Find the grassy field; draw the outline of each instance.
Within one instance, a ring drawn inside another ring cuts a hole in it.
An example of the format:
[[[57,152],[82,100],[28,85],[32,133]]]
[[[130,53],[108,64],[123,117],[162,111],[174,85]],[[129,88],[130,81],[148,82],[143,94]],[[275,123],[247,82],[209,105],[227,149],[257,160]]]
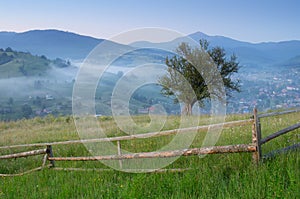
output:
[[[257,167],[253,164],[250,153],[210,155],[200,158],[198,156],[182,157],[166,168],[187,168],[191,169],[183,172],[149,173],[142,173],[138,174],[115,171],[100,171],[96,169],[108,168],[100,162],[56,162],[56,167],[73,168],[90,168],[90,171],[60,171],[48,169],[17,177],[0,177],[0,198],[138,198],[300,198],[300,155],[298,151],[279,155],[274,158],[266,160]],[[74,123],[72,118],[66,117],[54,118],[49,116],[43,119],[39,118],[6,123],[0,123],[0,146],[19,144],[79,139]],[[11,160],[1,160],[0,173],[19,173],[40,166],[42,162],[42,156]],[[251,126],[237,127],[223,130],[217,145],[222,145],[243,143],[247,144],[251,142]],[[283,128],[296,123],[300,121],[300,113],[296,113],[288,115],[262,119],[262,125],[263,137]],[[170,141],[171,136],[156,138],[152,138],[144,140],[128,141],[122,142],[122,148],[132,151],[151,151],[159,148]],[[276,149],[298,143],[300,139],[300,129],[280,137],[263,146],[264,154]],[[89,155],[88,151],[82,144],[73,145],[53,146],[55,156],[78,156]],[[119,136],[125,134],[117,129],[116,125],[110,117],[101,117],[98,121],[109,136]],[[177,128],[179,124],[179,118],[174,116],[168,119],[163,129],[170,129]],[[199,132],[196,137],[191,147],[200,147],[206,132]],[[22,151],[32,150],[33,148],[9,149],[8,150],[0,149],[0,154],[7,154]],[[249,118],[249,115],[229,115],[225,120],[230,121]],[[134,118],[137,123],[146,125],[149,121],[148,117],[139,116]],[[207,123],[207,117],[201,117],[201,124]]]

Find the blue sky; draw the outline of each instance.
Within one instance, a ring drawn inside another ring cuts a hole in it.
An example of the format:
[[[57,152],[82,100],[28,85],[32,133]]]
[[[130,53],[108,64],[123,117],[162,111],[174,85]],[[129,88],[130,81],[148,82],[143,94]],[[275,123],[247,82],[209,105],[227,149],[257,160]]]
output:
[[[210,35],[221,35],[244,41],[255,42],[293,40],[300,40],[300,1],[296,0],[105,0],[0,0],[0,31],[11,31],[22,32],[34,29],[56,29],[73,32],[100,38],[108,38],[121,32],[136,28],[147,27],[159,27],[171,29],[187,34],[200,31]]]

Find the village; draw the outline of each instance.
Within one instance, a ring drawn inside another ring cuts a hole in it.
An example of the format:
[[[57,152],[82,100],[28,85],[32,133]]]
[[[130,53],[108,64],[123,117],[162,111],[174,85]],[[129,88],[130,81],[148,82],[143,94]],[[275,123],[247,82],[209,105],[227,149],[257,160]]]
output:
[[[283,72],[269,73],[255,74],[247,73],[241,74],[242,82],[242,92],[235,95],[233,99],[229,100],[228,108],[230,113],[248,113],[252,111],[253,107],[257,107],[261,110],[267,111],[273,109],[279,109],[286,108],[299,107],[300,103],[300,82],[299,77],[300,69],[298,68],[287,69],[287,70]]]

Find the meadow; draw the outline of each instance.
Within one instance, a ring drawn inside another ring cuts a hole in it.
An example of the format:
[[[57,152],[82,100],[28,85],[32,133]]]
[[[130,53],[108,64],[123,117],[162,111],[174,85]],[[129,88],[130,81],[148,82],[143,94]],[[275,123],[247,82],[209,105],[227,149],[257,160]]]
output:
[[[166,169],[179,168],[188,170],[177,172],[168,171],[161,173],[128,173],[112,170],[99,170],[109,168],[98,161],[82,162],[56,162],[56,167],[66,168],[89,169],[85,171],[79,170],[55,170],[55,168],[45,169],[22,176],[12,177],[0,177],[0,198],[300,198],[300,154],[298,150],[278,155],[272,158],[263,160],[258,166],[252,163],[252,153],[221,154],[209,155],[202,158],[197,156],[181,157],[173,163]],[[37,118],[12,122],[0,122],[0,146],[31,143],[48,142],[79,139],[72,117],[56,117],[48,116],[44,118]],[[251,142],[251,125],[224,129],[216,145],[247,144]],[[41,165],[43,156],[35,156],[26,158],[7,160],[1,160],[0,173],[19,173]],[[300,113],[266,118],[262,119],[262,127],[263,137],[300,121]],[[171,140],[172,136],[121,142],[124,148],[131,151],[153,151],[163,146]],[[277,138],[263,146],[263,154],[279,148],[288,146],[300,141],[300,131],[299,129]],[[90,155],[88,150],[81,144],[74,145],[59,145],[53,147],[54,155],[63,157],[82,156]],[[118,128],[111,117],[100,117],[99,122],[109,137],[124,135]],[[179,127],[179,117],[170,115],[163,129],[173,129]],[[200,147],[206,133],[199,131],[190,147]],[[0,154],[7,154],[36,149],[31,147],[12,149],[0,149]],[[250,115],[228,115],[225,121],[232,121],[250,118]],[[149,123],[149,116],[138,116],[133,119],[141,125]],[[207,124],[208,118],[203,115],[200,119],[200,124]]]

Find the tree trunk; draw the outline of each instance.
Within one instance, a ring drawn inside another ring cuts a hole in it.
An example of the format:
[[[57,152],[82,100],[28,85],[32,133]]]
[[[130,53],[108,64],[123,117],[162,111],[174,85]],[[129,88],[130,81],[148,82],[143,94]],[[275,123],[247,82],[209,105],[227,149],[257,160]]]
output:
[[[185,103],[183,110],[182,109],[182,114],[185,115],[189,116],[192,115],[192,104],[190,103]]]
[[[185,102],[184,109],[183,107],[182,114],[185,115],[191,116],[192,114],[192,109],[194,105],[198,100],[196,99],[194,99],[190,102]]]

